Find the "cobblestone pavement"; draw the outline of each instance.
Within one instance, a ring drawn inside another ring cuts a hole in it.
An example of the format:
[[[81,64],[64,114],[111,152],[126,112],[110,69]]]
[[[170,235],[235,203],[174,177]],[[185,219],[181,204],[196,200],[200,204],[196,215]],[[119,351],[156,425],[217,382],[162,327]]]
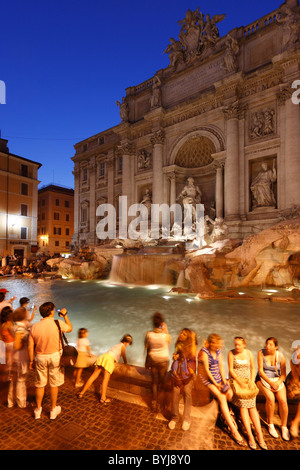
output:
[[[242,449],[231,438],[218,424],[217,417],[217,406],[214,401],[202,409],[194,410],[192,423],[189,431],[182,431],[179,424],[172,432],[167,425],[168,421],[160,414],[155,414],[143,403],[139,397],[109,389],[109,396],[114,397],[113,402],[106,406],[100,404],[94,389],[89,390],[80,401],[76,396],[71,374],[67,372],[65,383],[59,390],[58,404],[62,407],[62,413],[54,420],[49,420],[50,404],[49,390],[46,388],[41,419],[35,421],[33,414],[35,403],[33,380],[33,372],[29,372],[28,385],[28,406],[24,410],[17,407],[8,408],[6,400],[7,392],[7,383],[0,383],[0,434],[1,450],[78,450],[135,451],[146,450],[159,452],[178,451],[184,452],[204,450],[249,450],[248,446]],[[265,440],[270,450],[300,450],[300,438],[294,439],[288,442],[283,441],[281,437],[273,440],[264,427]]]

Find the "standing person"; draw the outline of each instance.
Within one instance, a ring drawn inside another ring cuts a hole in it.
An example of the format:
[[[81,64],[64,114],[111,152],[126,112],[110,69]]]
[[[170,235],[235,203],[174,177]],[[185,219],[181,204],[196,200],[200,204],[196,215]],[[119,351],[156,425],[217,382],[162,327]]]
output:
[[[287,394],[288,398],[294,400],[298,401],[298,405],[296,414],[290,425],[290,433],[293,438],[299,437],[300,415],[300,349],[297,349],[294,353],[292,359],[290,363],[291,370],[288,375],[286,381]]]
[[[119,361],[121,356],[122,356],[124,363],[127,364],[126,351],[126,347],[132,344],[132,335],[126,334],[121,340],[120,342],[111,348],[105,353],[98,357],[95,363],[95,369],[94,371],[84,386],[81,392],[76,395],[79,399],[83,398],[84,394],[101,373],[103,370],[104,374],[102,385],[102,389],[101,393],[100,404],[107,405],[111,402],[111,399],[107,398],[106,394],[107,392],[108,383],[113,372],[115,367],[115,364]]]
[[[13,407],[16,399],[17,405],[21,408],[25,408],[27,405],[27,395],[26,382],[28,371],[29,362],[28,347],[28,341],[30,330],[30,323],[27,319],[27,310],[23,307],[19,307],[13,311],[14,329],[14,347],[12,371],[12,375],[8,392],[8,407]],[[15,397],[14,398],[14,392],[15,390]]]
[[[198,372],[203,383],[210,391],[214,397],[218,400],[222,414],[229,428],[236,443],[241,446],[245,446],[245,443],[238,431],[235,423],[231,416],[228,405],[228,400],[231,400],[233,394],[225,377],[225,375],[221,350],[222,344],[222,340],[220,336],[216,334],[210,334],[207,339],[204,345],[199,352],[198,357]]]
[[[75,371],[74,369],[75,385],[76,388],[85,384],[81,381],[81,377],[83,369],[89,367],[90,363],[89,358],[91,357],[90,344],[88,337],[88,330],[85,328],[79,328],[78,333],[77,348],[78,354],[76,362],[74,365]]]
[[[21,307],[25,307],[27,311],[27,320],[30,322],[32,322],[36,311],[36,305],[33,306],[32,313],[28,308],[28,304],[29,306],[30,299],[26,297],[22,297],[19,302]]]
[[[14,333],[13,314],[13,310],[11,306],[6,306],[1,310],[0,317],[0,339],[4,342],[5,346],[5,368],[6,376],[4,380],[10,381],[11,379],[13,361],[14,345]]]
[[[161,402],[161,392],[163,384],[165,380],[169,365],[169,347],[171,338],[168,332],[167,326],[161,313],[157,312],[152,315],[153,330],[146,333],[145,340],[145,350],[147,354],[146,365],[151,370],[152,384],[152,411],[159,411]]]
[[[179,404],[180,394],[183,393],[184,401],[184,406],[182,430],[187,431],[190,427],[190,419],[192,404],[192,391],[194,384],[194,379],[196,372],[196,361],[197,345],[196,336],[194,332],[187,328],[184,328],[181,332],[175,344],[175,351],[173,357],[174,360],[171,369],[171,376],[173,384],[172,397],[172,417],[168,425],[169,429],[174,429],[179,419]]]
[[[60,365],[60,360],[62,352],[62,347],[58,327],[54,320],[55,310],[55,305],[51,302],[46,302],[40,306],[39,311],[43,318],[38,322],[34,324],[31,328],[29,340],[29,352],[30,368],[33,369],[33,361],[35,353],[35,376],[36,398],[36,408],[34,411],[35,419],[40,419],[42,410],[42,404],[45,388],[49,380],[51,403],[50,419],[55,419],[57,415],[61,412],[61,407],[57,405],[58,389],[64,382],[64,370]],[[72,332],[72,325],[68,317],[67,310],[64,308],[60,310],[59,315],[64,318],[64,322],[58,319],[62,332]]]
[[[242,337],[235,337],[234,343],[235,347],[233,350],[229,351],[228,358],[229,374],[232,380],[236,381],[242,389],[247,389],[247,383],[251,382],[255,386],[255,378],[256,374],[253,355],[246,347],[246,340]],[[251,420],[257,435],[259,446],[264,450],[268,450],[264,440],[260,422],[260,418],[256,406],[256,395],[254,392],[252,398],[238,398],[233,389],[233,394],[232,403],[240,409],[240,415],[248,436],[249,442],[249,447],[252,449],[256,449],[256,445],[254,437],[252,433]]]
[[[269,337],[266,341],[265,348],[258,352],[258,373],[259,375],[257,385],[265,397],[266,401],[265,407],[267,416],[269,434],[274,438],[278,438],[278,434],[273,423],[273,420],[275,408],[275,398],[277,399],[279,408],[279,413],[281,420],[281,424],[282,438],[287,441],[289,440],[289,432],[287,426],[288,412],[288,408],[286,392],[286,388],[284,382],[286,378],[286,363],[284,355],[278,351],[278,343],[277,339],[273,337]]]
[[[7,289],[3,288],[1,289],[0,290],[0,314],[2,310],[2,309],[7,306],[13,308],[13,301],[14,301],[16,297],[15,296],[13,297],[9,300],[5,300],[6,295],[9,291]]]

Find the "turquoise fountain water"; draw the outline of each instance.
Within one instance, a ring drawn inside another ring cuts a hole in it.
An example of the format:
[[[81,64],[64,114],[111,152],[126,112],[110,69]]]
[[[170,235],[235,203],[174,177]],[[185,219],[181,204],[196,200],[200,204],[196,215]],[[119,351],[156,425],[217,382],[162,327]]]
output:
[[[44,301],[53,301],[57,308],[67,307],[73,326],[73,332],[67,335],[70,343],[76,343],[78,329],[85,326],[89,331],[89,338],[93,354],[98,355],[120,340],[121,336],[126,333],[132,334],[134,341],[132,347],[127,349],[128,359],[131,364],[144,365],[144,337],[147,330],[151,329],[151,315],[156,311],[160,311],[165,317],[172,339],[170,351],[172,355],[174,343],[182,327],[192,328],[197,334],[199,347],[209,333],[219,333],[224,340],[224,358],[233,346],[233,337],[240,334],[247,339],[248,347],[256,358],[258,350],[263,347],[266,338],[270,336],[277,337],[280,349],[289,361],[292,353],[292,342],[300,339],[299,324],[299,304],[269,302],[263,299],[271,295],[273,290],[256,293],[261,295],[261,299],[253,301],[243,300],[201,300],[194,295],[170,294],[170,287],[153,285],[146,287],[110,284],[104,281],[56,280],[30,280],[24,279],[5,279],[0,282],[0,287],[9,290],[8,298],[16,296],[14,307],[18,307],[19,297],[26,296],[31,299],[31,304],[35,304],[39,307]],[[41,319],[38,309],[33,322]]]

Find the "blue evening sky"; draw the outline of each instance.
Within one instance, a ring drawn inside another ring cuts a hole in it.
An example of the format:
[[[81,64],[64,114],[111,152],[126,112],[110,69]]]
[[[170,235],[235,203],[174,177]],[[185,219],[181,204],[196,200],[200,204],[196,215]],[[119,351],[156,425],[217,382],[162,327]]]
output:
[[[27,0],[1,0],[1,45],[0,78],[6,84],[6,104],[0,104],[0,126],[2,138],[8,139],[8,146],[11,153],[43,163],[38,175],[42,186],[52,182],[73,188],[73,166],[74,144],[97,133],[116,125],[120,122],[119,109],[115,102],[125,96],[126,87],[137,85],[150,78],[159,70],[169,65],[169,56],[163,53],[172,37],[178,39],[180,28],[178,21],[184,19],[187,9],[196,10],[199,6],[204,15],[226,14],[226,19],[219,24],[220,35],[224,36],[233,28],[243,26],[278,8],[284,1],[276,0],[213,0],[207,1],[191,0]]]

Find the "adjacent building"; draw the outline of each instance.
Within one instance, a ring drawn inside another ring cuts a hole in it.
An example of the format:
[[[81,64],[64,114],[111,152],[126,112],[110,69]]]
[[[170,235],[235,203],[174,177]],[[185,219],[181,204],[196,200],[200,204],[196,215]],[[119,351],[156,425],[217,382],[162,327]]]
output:
[[[177,30],[174,24],[174,37],[178,32],[178,40],[171,38],[166,50],[170,60],[168,67],[158,71],[144,83],[128,87],[120,105],[121,122],[115,126],[76,144],[73,158],[75,183],[74,245],[97,244],[96,226],[99,218],[96,214],[97,207],[104,203],[113,204],[118,215],[119,197],[127,195],[128,205],[143,201],[150,196],[152,203],[172,205],[177,201],[189,178],[193,178],[192,183],[199,188],[198,202],[203,203],[208,216],[225,222],[231,238],[243,238],[275,224],[283,217],[300,212],[300,112],[298,94],[300,74],[300,9],[298,0],[286,0],[278,8],[247,26],[237,27],[221,38],[219,34],[218,25],[225,15],[204,15],[198,10],[188,10]]]
[[[28,258],[37,251],[37,217],[38,195],[38,171],[42,164],[23,157],[10,153],[7,145],[8,141],[4,139],[0,138],[0,256],[4,257],[14,255],[23,258]]]
[[[53,184],[51,184],[38,189],[38,222],[37,231],[39,248],[39,252],[50,256],[66,254],[70,254],[71,241],[74,229],[74,191],[73,189]]]

